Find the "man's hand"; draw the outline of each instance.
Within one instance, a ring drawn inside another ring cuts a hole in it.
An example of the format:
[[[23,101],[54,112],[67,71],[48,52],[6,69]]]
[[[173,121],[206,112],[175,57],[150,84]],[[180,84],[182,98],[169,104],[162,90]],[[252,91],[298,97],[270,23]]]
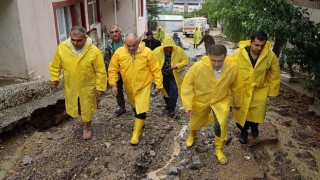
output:
[[[117,96],[118,92],[118,89],[116,85],[113,85],[111,89],[112,92],[114,96]]]
[[[55,89],[53,90],[57,89],[58,84],[59,86],[59,81],[51,81],[51,85],[52,89]]]
[[[186,116],[190,117],[192,113],[192,110],[185,110],[185,112]]]
[[[235,110],[238,111],[240,110],[240,107],[234,107]]]
[[[171,69],[174,70],[179,68],[176,66],[172,66]]]
[[[98,98],[105,92],[102,91],[96,90],[96,98]]]
[[[155,94],[159,94],[161,90],[161,89],[156,88],[154,92]]]
[[[154,97],[158,95],[160,93],[161,89],[156,88],[154,91],[154,92],[151,93],[151,96]]]

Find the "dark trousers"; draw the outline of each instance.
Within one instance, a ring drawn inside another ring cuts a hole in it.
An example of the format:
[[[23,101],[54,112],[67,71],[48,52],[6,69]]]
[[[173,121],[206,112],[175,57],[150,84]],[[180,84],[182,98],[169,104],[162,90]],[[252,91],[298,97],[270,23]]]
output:
[[[257,128],[259,124],[260,123],[256,123],[249,121],[246,120],[244,127],[243,128],[240,124],[236,123],[236,125],[241,131],[242,132],[247,132],[247,131],[250,127],[252,131],[252,128]]]
[[[137,114],[136,110],[134,107],[133,110],[135,114],[135,118],[142,119],[140,120],[145,120],[146,118],[146,113],[145,112],[143,113]]]
[[[208,55],[209,47],[211,46],[207,45],[207,47],[205,44],[205,50],[207,55]]]
[[[170,112],[174,112],[174,109],[175,111],[178,95],[178,90],[174,77],[167,77],[163,76],[163,84],[164,88],[168,94],[169,97],[164,97],[164,99],[166,103],[167,107],[165,108]]]
[[[125,109],[125,105],[123,85],[122,77],[121,76],[119,72],[119,80],[117,82],[118,93],[116,97],[117,103],[120,108]]]

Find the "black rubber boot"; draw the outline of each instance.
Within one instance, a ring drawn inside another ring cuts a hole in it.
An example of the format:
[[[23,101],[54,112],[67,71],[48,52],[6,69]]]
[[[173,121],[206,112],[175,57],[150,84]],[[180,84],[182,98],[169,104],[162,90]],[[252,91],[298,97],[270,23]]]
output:
[[[122,116],[121,115],[126,113],[125,104],[124,94],[123,89],[123,82],[121,77],[119,74],[119,80],[117,82],[118,93],[116,97],[117,103],[120,108],[121,109],[119,109],[114,113],[118,116]]]
[[[240,143],[243,144],[247,144],[248,142],[248,131],[247,131],[249,126],[248,126],[246,122],[244,127],[243,128],[240,124],[236,123],[237,127],[239,128],[241,132],[239,138]]]
[[[250,130],[251,128],[251,133],[253,137],[258,137],[259,135],[259,131],[258,127],[259,123],[249,122]]]
[[[115,113],[117,116],[117,117],[123,115],[121,114],[125,114],[126,113],[126,109],[124,107],[120,107]]]
[[[118,116],[122,116],[121,115],[126,113],[125,105],[124,94],[118,93],[117,97],[116,95],[117,102],[119,106],[119,109],[114,113]]]

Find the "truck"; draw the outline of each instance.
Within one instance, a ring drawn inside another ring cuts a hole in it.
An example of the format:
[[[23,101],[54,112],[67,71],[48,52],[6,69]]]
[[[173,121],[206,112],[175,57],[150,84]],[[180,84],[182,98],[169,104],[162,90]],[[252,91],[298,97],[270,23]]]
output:
[[[192,18],[185,18],[183,22],[183,34],[187,37],[189,37],[194,34],[193,33],[196,27],[198,27],[201,32],[203,33],[208,29],[207,18],[201,17],[194,17]]]

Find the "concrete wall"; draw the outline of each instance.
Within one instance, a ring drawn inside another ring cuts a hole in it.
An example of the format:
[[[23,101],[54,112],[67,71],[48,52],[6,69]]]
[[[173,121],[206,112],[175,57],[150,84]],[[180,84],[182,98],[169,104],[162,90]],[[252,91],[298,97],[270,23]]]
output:
[[[100,10],[101,20],[102,24],[106,26],[107,28],[111,25],[116,24],[122,29],[122,34],[126,34],[130,32],[136,32],[135,27],[135,8],[134,1],[122,0],[118,0],[119,4],[120,2],[119,10],[115,10],[114,7],[114,0],[100,0]]]
[[[55,27],[54,20],[54,16],[52,4],[53,0],[27,0],[29,1],[22,0],[18,0],[19,16],[21,23],[23,39],[23,44],[25,55],[25,59],[27,66],[28,72],[31,78],[37,78],[41,76],[49,77],[49,73],[48,66],[54,55],[57,45]]]
[[[320,21],[320,9],[307,8],[309,13],[310,13],[310,20],[316,22],[314,23],[319,23]],[[300,66],[295,64],[294,66],[293,64],[293,70],[296,72],[301,73],[300,68]],[[291,45],[288,41],[286,44],[286,48],[291,48],[293,47],[292,44]],[[285,66],[286,67],[287,67],[286,63]],[[307,7],[302,7],[305,8]]]
[[[320,9],[320,1],[314,0],[287,0],[287,2],[293,5],[305,7],[317,9]]]
[[[23,41],[24,41],[20,24],[18,9],[18,4],[17,0],[0,0],[0,22],[1,26],[0,41],[0,77],[9,77],[28,78],[27,66],[25,60],[25,53]]]
[[[320,9],[316,9],[308,8],[308,12],[310,13],[310,20],[316,22],[314,23],[319,23],[320,21]]]

